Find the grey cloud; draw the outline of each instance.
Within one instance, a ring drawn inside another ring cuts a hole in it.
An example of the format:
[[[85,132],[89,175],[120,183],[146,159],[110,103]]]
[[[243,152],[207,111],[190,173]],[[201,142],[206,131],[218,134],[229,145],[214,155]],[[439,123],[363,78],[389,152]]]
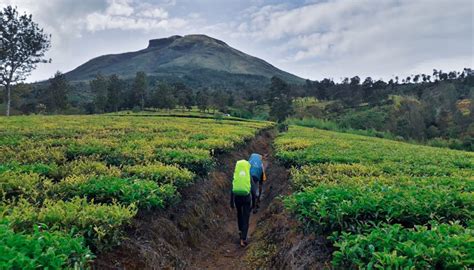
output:
[[[426,72],[424,63],[442,63],[441,59],[460,69],[464,66],[472,66],[472,45],[473,25],[465,22],[472,21],[472,3],[468,0],[450,1],[446,0],[428,1],[375,1],[371,0],[349,1],[335,0],[310,4],[291,9],[281,10],[281,5],[272,10],[272,6],[266,6],[249,16],[247,22],[240,28],[242,37],[257,37],[277,45],[279,52],[286,51],[286,57],[273,56],[281,65],[287,67],[294,72],[314,78],[329,76],[340,77],[361,74],[387,78],[394,74],[405,74],[411,72]]]
[[[201,1],[181,0],[84,0],[80,1],[68,0],[0,0],[0,6],[11,4],[32,14],[38,23],[53,35],[53,46],[48,55],[53,59],[53,64],[40,66],[32,76],[32,80],[48,78],[57,70],[66,71],[100,54],[128,51],[142,48],[148,39],[178,34],[201,33],[216,37],[241,50],[262,58],[285,70],[307,78],[318,79],[325,77],[336,78],[355,75],[387,78],[395,74],[402,75],[417,72],[429,72],[432,68],[459,69],[468,66],[473,67],[473,2],[469,0],[359,0],[355,1],[341,0],[301,0],[289,1],[267,0],[244,0],[240,1],[206,0]]]

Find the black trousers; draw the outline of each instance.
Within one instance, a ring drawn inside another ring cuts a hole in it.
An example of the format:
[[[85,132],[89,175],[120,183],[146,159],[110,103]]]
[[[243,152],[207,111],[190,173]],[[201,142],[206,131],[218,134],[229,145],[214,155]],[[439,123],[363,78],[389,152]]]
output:
[[[256,177],[252,176],[251,179],[252,179],[251,186],[252,203],[252,207],[256,208],[255,207],[260,203],[261,190],[262,188],[261,187],[263,184],[263,179],[262,181],[263,175],[263,173],[260,179],[259,179]]]
[[[238,228],[239,228],[241,240],[246,240],[247,238],[248,231],[249,225],[249,221],[251,209],[251,197],[250,195],[244,196],[239,196],[235,195],[234,198],[235,205],[237,209]]]

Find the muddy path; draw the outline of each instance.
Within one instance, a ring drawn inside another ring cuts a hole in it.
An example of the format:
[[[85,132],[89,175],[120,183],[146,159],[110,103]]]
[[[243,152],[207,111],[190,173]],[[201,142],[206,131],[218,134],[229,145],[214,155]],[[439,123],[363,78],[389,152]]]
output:
[[[215,241],[210,241],[208,245],[204,248],[195,249],[190,258],[190,268],[197,269],[245,269],[249,268],[245,258],[247,252],[255,242],[253,237],[259,223],[267,212],[268,207],[274,200],[278,196],[287,191],[288,179],[288,173],[286,169],[278,164],[273,154],[272,144],[275,136],[275,132],[268,132],[251,142],[249,146],[241,151],[222,160],[225,166],[224,170],[220,171],[227,179],[231,179],[234,165],[236,160],[243,158],[247,159],[250,154],[254,152],[268,155],[266,162],[266,168],[267,180],[264,184],[260,206],[257,213],[250,216],[249,233],[248,239],[250,244],[245,248],[239,247],[239,240],[237,224],[236,210],[230,208],[229,202],[230,190],[230,181],[226,188],[228,195],[222,202],[224,206],[220,215],[222,223],[216,234]]]
[[[248,269],[245,258],[248,252],[256,243],[253,236],[259,228],[262,218],[272,216],[269,207],[277,196],[288,193],[288,170],[279,164],[274,157],[272,145],[276,134],[276,130],[267,130],[262,132],[253,139],[232,152],[217,156],[217,166],[207,177],[200,179],[190,187],[183,190],[181,202],[171,208],[160,211],[141,211],[127,232],[127,236],[123,242],[112,250],[99,254],[93,265],[93,269]],[[250,214],[249,244],[245,249],[239,246],[236,211],[230,208],[230,197],[231,181],[235,162],[240,159],[247,159],[252,152],[268,154],[267,167],[267,179],[265,183],[260,208],[257,214]]]

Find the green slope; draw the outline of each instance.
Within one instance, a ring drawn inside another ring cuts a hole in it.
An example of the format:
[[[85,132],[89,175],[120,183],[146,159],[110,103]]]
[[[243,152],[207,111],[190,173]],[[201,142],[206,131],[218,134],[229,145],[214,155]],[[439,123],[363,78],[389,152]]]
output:
[[[291,83],[303,83],[303,79],[283,71],[260,59],[246,54],[231,47],[222,41],[203,35],[188,35],[186,36],[173,36],[161,39],[150,40],[148,48],[134,52],[100,56],[87,62],[66,74],[71,81],[79,81],[90,80],[99,72],[106,75],[117,74],[125,78],[129,78],[139,71],[143,71],[150,76],[159,78],[181,78],[185,83],[194,82],[197,86],[204,85],[221,85],[228,75],[240,82],[250,81],[253,86],[266,82],[273,76],[278,76]]]

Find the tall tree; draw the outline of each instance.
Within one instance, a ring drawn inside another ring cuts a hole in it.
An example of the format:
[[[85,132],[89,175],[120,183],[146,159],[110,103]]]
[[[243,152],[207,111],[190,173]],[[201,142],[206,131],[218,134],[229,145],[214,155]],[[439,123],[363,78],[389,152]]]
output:
[[[49,79],[49,85],[46,91],[46,108],[48,111],[57,113],[59,111],[66,109],[67,105],[68,105],[67,94],[70,89],[70,85],[64,74],[58,71],[55,74],[53,78]]]
[[[147,87],[147,78],[145,73],[143,72],[137,72],[131,89],[133,94],[132,99],[132,107],[137,105],[137,103],[140,107],[142,111],[143,110],[145,105],[145,98]]]
[[[35,69],[38,63],[45,63],[49,61],[44,58],[45,53],[50,47],[50,36],[44,33],[44,31],[32,20],[32,16],[26,14],[20,15],[16,9],[11,6],[7,6],[0,13],[0,35],[2,46],[0,53],[0,85],[4,85],[7,98],[6,115],[10,116],[11,96],[12,85],[25,80],[31,71]]]
[[[289,115],[293,112],[292,101],[290,94],[290,87],[285,81],[275,76],[271,78],[271,83],[268,95],[270,107],[270,116],[279,122],[283,122],[286,118]]]
[[[206,88],[205,90],[199,90],[196,94],[196,105],[197,105],[199,110],[204,112],[208,109],[209,105],[209,94]]]
[[[368,77],[363,81],[362,86],[364,98],[367,102],[373,94],[373,83],[374,83],[371,77]]]
[[[92,92],[94,96],[94,111],[97,112],[102,113],[106,111],[107,107],[107,98],[108,80],[106,77],[99,73],[98,73],[95,78],[91,81],[90,82],[90,87]]]
[[[194,104],[194,100],[193,91],[182,83],[177,83],[175,84],[174,85],[175,91],[175,95],[179,106],[182,106],[183,110],[185,108],[190,110]]]
[[[226,112],[227,110],[227,105],[228,95],[223,91],[219,89],[220,90],[216,90],[212,93],[211,100],[211,106],[213,110],[216,110],[222,112]]]
[[[109,77],[109,81],[107,89],[107,111],[112,112],[117,112],[119,109],[121,104],[121,100],[124,84],[123,80],[122,80],[115,74],[114,74]]]
[[[176,106],[176,99],[173,94],[173,88],[169,85],[165,83],[158,83],[158,84],[152,94],[151,101],[151,105],[154,107],[162,109],[174,109]]]

